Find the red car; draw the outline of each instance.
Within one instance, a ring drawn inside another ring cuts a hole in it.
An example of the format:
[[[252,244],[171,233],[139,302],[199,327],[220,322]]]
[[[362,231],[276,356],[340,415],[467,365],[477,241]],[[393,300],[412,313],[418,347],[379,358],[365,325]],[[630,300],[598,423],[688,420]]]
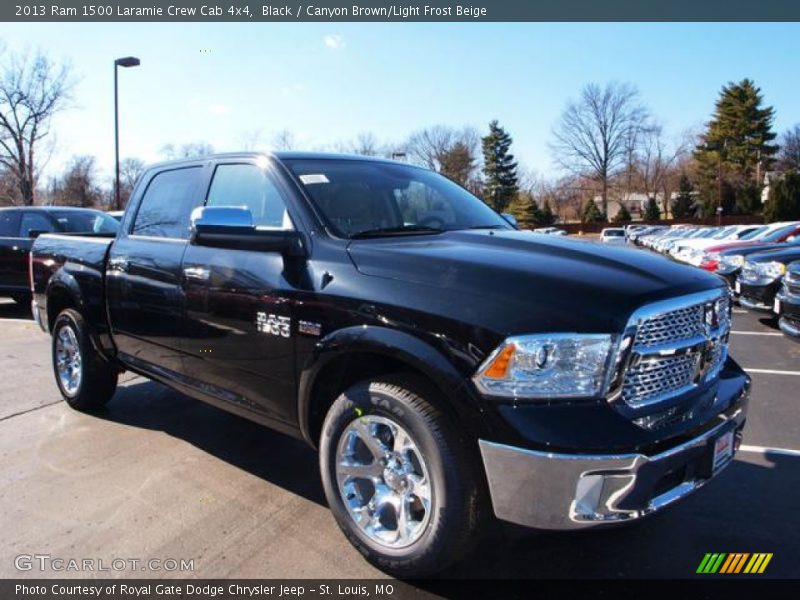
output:
[[[766,230],[757,236],[746,240],[731,241],[706,248],[699,266],[709,271],[715,271],[719,264],[718,254],[725,250],[768,243],[781,243],[786,241],[791,237],[800,235],[800,223],[796,222],[785,222],[783,223],[775,223],[768,225]]]

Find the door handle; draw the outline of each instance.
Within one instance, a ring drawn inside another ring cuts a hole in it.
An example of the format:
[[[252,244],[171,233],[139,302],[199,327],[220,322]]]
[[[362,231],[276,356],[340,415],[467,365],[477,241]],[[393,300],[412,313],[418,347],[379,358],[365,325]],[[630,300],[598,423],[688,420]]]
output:
[[[183,269],[183,273],[186,279],[189,279],[201,281],[207,281],[210,277],[210,269],[203,267],[196,266],[194,267],[187,267]]]
[[[125,258],[115,257],[117,258],[109,258],[108,264],[109,270],[123,272],[127,271],[129,265],[129,261]]]

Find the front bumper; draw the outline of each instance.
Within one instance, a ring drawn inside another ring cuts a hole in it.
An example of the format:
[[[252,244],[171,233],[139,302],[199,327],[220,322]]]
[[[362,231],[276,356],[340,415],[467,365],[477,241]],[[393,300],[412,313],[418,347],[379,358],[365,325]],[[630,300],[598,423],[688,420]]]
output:
[[[737,286],[740,292],[739,301],[742,306],[749,309],[764,312],[771,312],[773,308],[773,304],[775,296],[781,285],[781,280],[779,279],[761,283],[749,283],[743,282],[740,277]]]
[[[700,488],[717,475],[723,467],[712,470],[712,463],[715,441],[730,432],[734,433],[734,451],[738,448],[745,419],[749,384],[742,389],[730,410],[717,416],[715,423],[696,437],[650,455],[642,453],[596,454],[569,454],[538,451],[505,445],[481,439],[479,442],[495,514],[498,518],[524,526],[548,530],[577,529],[600,525],[621,523],[641,518],[663,509]]]
[[[775,296],[779,301],[780,312],[779,327],[786,334],[792,337],[800,339],[800,295],[790,294],[784,289]]]

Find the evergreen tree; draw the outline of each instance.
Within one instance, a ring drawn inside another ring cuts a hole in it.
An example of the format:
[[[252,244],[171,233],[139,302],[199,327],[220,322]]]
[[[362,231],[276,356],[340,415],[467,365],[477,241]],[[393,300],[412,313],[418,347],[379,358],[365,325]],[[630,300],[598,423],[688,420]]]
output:
[[[613,223],[629,223],[632,219],[630,212],[628,210],[624,204],[621,204],[620,209],[617,213],[613,218]]]
[[[581,220],[583,224],[597,223],[606,221],[605,215],[600,211],[595,202],[591,197],[586,203],[583,210]]]
[[[771,188],[770,197],[765,208],[764,213],[765,222],[769,222],[800,220],[800,174],[796,173],[787,173],[784,178],[776,182]]]
[[[475,163],[472,152],[467,144],[458,140],[452,147],[444,151],[439,155],[440,173],[463,186],[466,186],[475,167]]]
[[[482,138],[482,146],[484,161],[484,186],[483,199],[498,212],[504,211],[509,204],[518,194],[517,164],[509,150],[513,140],[509,134],[500,126],[497,120],[493,120],[489,126],[490,130],[488,135]]]
[[[550,206],[549,200],[545,200],[541,213],[541,218],[540,222],[541,226],[550,226],[554,224],[557,219]]]
[[[761,211],[761,199],[760,186],[750,183],[735,191],[735,203],[734,212],[738,214],[755,214]]]
[[[679,191],[677,196],[671,207],[673,218],[678,219],[693,216],[695,209],[694,193],[694,188],[686,173],[682,173],[679,184]]]
[[[714,112],[700,143],[693,152],[698,164],[698,182],[705,215],[715,214],[720,188],[719,178],[733,188],[730,192],[731,199],[735,198],[737,191],[752,183],[760,186],[762,182],[755,182],[757,167],[760,160],[762,173],[770,168],[779,146],[770,143],[777,137],[772,130],[775,109],[763,106],[763,97],[760,89],[749,78],[737,83],[730,83],[722,88]],[[735,202],[731,200],[724,211],[730,213]]]
[[[659,220],[661,216],[660,210],[656,201],[654,197],[649,197],[646,206],[644,214],[644,220],[649,222]]]
[[[508,206],[506,212],[511,214],[516,218],[519,229],[531,229],[540,225],[542,221],[542,214],[532,195],[528,192],[520,192]]]

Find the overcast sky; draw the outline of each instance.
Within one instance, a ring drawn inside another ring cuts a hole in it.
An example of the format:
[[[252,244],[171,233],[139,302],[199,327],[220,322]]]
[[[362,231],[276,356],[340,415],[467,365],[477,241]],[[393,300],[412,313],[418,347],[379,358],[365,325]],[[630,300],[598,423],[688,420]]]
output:
[[[399,142],[415,129],[436,124],[484,128],[495,117],[514,137],[513,150],[523,164],[547,176],[556,174],[548,149],[552,128],[568,99],[576,95],[584,83],[616,79],[637,85],[645,102],[673,137],[707,121],[722,84],[751,76],[777,111],[776,128],[781,131],[800,121],[799,24],[377,24],[1,24],[0,35],[8,50],[42,49],[54,58],[69,61],[78,80],[73,106],[53,123],[58,145],[48,171],[57,171],[72,154],[94,154],[108,177],[113,163],[113,58],[135,54],[143,61],[139,68],[120,70],[121,154],[154,161],[165,144],[207,141],[220,151],[241,149],[244,141],[259,131],[266,145],[276,130],[293,130],[301,149],[318,149],[369,131],[382,140]]]

